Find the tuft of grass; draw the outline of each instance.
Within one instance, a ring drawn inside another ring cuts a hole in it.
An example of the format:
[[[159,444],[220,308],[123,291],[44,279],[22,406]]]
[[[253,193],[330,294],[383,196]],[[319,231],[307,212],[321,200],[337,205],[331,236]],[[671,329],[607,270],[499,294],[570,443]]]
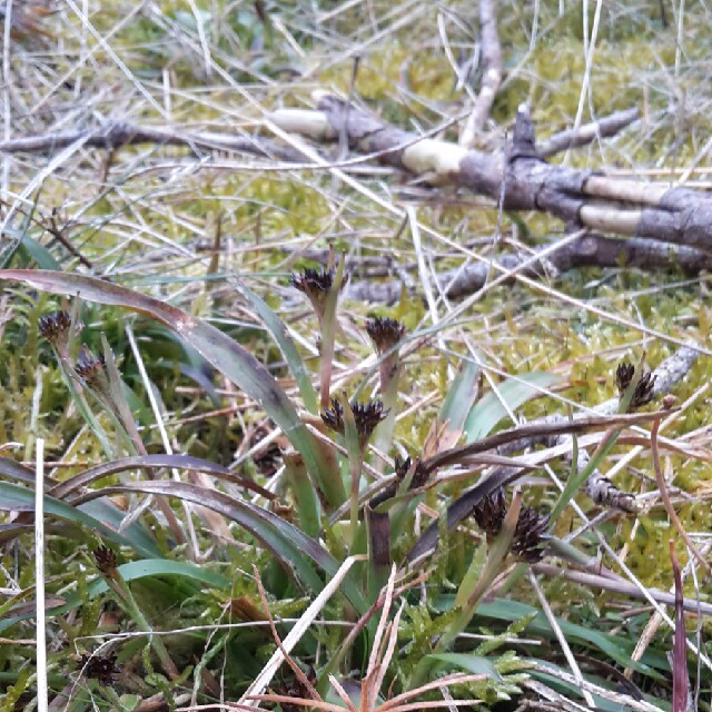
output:
[[[707,275],[586,269],[549,281],[546,295],[513,284],[486,290],[455,323],[447,319],[453,306],[437,296],[436,321],[418,294],[417,261],[433,273],[463,265],[463,253],[436,238],[423,240],[421,255],[391,213],[324,170],[274,170],[273,163],[176,147],[140,145],[113,151],[78,147],[40,181],[55,154],[3,155],[0,265],[27,284],[2,280],[0,298],[0,638],[0,711],[33,708],[38,688],[34,643],[33,484],[37,440],[44,439],[48,684],[53,707],[83,710],[177,708],[239,700],[260,681],[261,707],[288,711],[313,706],[312,686],[330,706],[396,710],[404,702],[447,706],[450,697],[475,710],[510,709],[541,696],[610,708],[629,692],[642,710],[678,704],[685,652],[696,640],[694,611],[671,626],[643,595],[675,589],[707,606],[706,581],[672,525],[657,490],[647,427],[591,436],[592,462],[644,504],[636,516],[600,510],[573,485],[559,491],[552,478],[573,482],[572,466],[556,456],[526,475],[505,524],[488,532],[487,518],[468,517],[448,533],[445,512],[487,469],[470,461],[429,474],[420,465],[435,454],[548,415],[582,412],[616,395],[615,368],[622,359],[655,367],[674,352],[673,344],[597,318],[584,308],[590,304],[658,332],[711,348]],[[471,70],[465,84],[476,91],[482,69],[471,62],[478,39],[477,8],[472,3],[354,2],[173,2],[132,7],[91,1],[58,5],[47,15],[41,3],[12,7],[37,29],[14,33],[5,67],[5,132],[14,138],[121,120],[257,136],[264,113],[281,106],[306,106],[314,89],[335,88],[403,127],[427,130],[462,111],[469,98],[455,71]],[[583,121],[637,104],[642,122],[612,139],[570,153],[569,165],[627,175],[709,187],[709,23],[703,6],[650,2],[604,4]],[[481,150],[501,144],[520,102],[529,100],[541,138],[574,123],[585,65],[581,4],[502,2],[499,23],[506,73]],[[563,227],[544,215],[502,215],[462,194],[404,182],[390,171],[358,163],[349,175],[387,202],[421,199],[417,219],[488,259],[500,249],[527,249],[556,239]],[[674,389],[680,409],[660,433],[660,464],[681,525],[705,555],[710,529],[708,361],[701,357]],[[290,283],[290,273],[330,269],[329,254],[337,256],[344,281],[409,275],[415,291],[374,312],[406,327],[389,347],[372,337],[374,309],[334,290],[320,316]],[[705,648],[698,666],[686,655],[697,708],[708,711],[712,677]],[[60,344],[40,321],[60,309],[85,325]],[[434,553],[409,569],[405,557],[433,522],[442,536]],[[533,551],[521,530],[528,521],[551,575],[516,554]],[[363,404],[381,399],[386,417],[364,438]],[[341,407],[342,428],[328,429],[318,416],[323,407]],[[611,591],[565,577],[581,570],[606,578]],[[103,544],[116,554],[116,564],[97,569],[91,555]],[[352,158],[345,147],[321,147],[328,159]],[[580,310],[560,301],[561,293],[579,299]],[[514,455],[534,459],[546,446]],[[456,68],[443,49],[442,25]]]

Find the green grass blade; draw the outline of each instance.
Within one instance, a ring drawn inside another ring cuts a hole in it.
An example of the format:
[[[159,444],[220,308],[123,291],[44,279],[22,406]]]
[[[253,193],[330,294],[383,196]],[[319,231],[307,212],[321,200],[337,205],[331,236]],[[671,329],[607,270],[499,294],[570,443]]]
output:
[[[121,458],[93,466],[62,482],[53,485],[47,493],[58,498],[63,498],[101,478],[132,469],[172,468],[201,472],[222,479],[226,480],[269,498],[274,498],[274,495],[248,478],[239,475],[218,464],[194,456],[173,454],[156,454]],[[35,477],[29,469],[30,476]]]
[[[541,394],[542,389],[547,388],[558,382],[560,376],[543,372],[533,372],[507,379],[497,387],[501,398],[513,412],[528,400]],[[507,416],[507,411],[501,401],[494,392],[489,392],[472,407],[466,419],[464,426],[467,443],[474,442],[488,435],[502,419]]]
[[[147,533],[142,537],[133,536],[129,537],[126,532],[120,533],[112,527],[113,522],[104,522],[78,506],[73,506],[49,496],[45,496],[44,501],[45,514],[58,517],[86,527],[95,531],[101,537],[121,545],[131,547],[144,556],[153,557],[160,557],[160,552],[153,541]],[[7,511],[34,511],[34,492],[28,488],[0,481],[0,510]],[[95,514],[102,508],[93,507]],[[119,521],[121,513],[116,509]]]
[[[29,468],[9,458],[0,457],[0,475],[8,478],[12,480],[18,480],[34,486],[36,479],[35,473]]]
[[[568,478],[566,484],[550,514],[550,519],[553,523],[558,517],[583,484],[587,481],[590,476],[602,463],[615,445],[622,430],[617,430],[609,433],[599,445],[591,458],[584,468],[577,472],[577,465],[573,466]]]
[[[634,649],[636,640],[620,635],[615,635],[593,628],[570,622],[557,616],[556,620],[568,641],[590,648],[595,648],[607,655],[622,667],[630,667],[648,676],[661,680],[667,678],[656,671],[661,670],[669,676],[670,666],[665,654],[651,647],[645,653],[640,661],[632,661],[630,656]],[[481,602],[476,609],[476,615],[488,618],[506,621],[515,621],[535,614],[523,633],[528,636],[540,636],[554,640],[555,636],[543,612],[532,606],[514,600],[498,598],[490,602]],[[450,606],[436,603],[436,610],[447,611]],[[447,596],[448,603],[455,597]]]
[[[129,582],[146,578],[161,576],[179,577],[194,582],[205,584],[210,587],[225,591],[230,589],[230,581],[223,576],[189,562],[151,558],[119,565],[118,570],[124,581]],[[66,596],[64,605],[47,610],[47,618],[61,615],[79,607],[86,602],[79,594],[72,592]],[[86,595],[89,599],[93,599],[109,590],[104,576],[99,576],[87,586]],[[21,615],[10,616],[0,621],[0,632],[23,620],[34,618],[34,612],[28,612]]]
[[[315,489],[305,469],[303,459],[299,453],[291,452],[283,455],[286,477],[295,499],[299,521],[304,532],[308,535],[314,537],[318,536],[321,528],[319,504]]]
[[[305,406],[308,411],[314,414],[318,414],[318,398],[314,386],[294,343],[288,332],[284,323],[267,304],[264,300],[239,281],[232,283],[239,293],[247,300],[263,322],[273,337],[289,366],[290,370],[296,381]]]
[[[515,491],[508,510],[504,518],[501,529],[488,549],[486,561],[482,562],[482,557],[478,549],[475,554],[472,565],[462,582],[456,596],[455,607],[459,609],[456,617],[441,638],[437,646],[438,653],[444,651],[451,645],[457,636],[466,628],[473,616],[480,600],[496,577],[502,570],[504,562],[510,550],[511,544],[515,531],[521,507],[521,492]]]
[[[451,385],[441,407],[438,417],[439,422],[449,422],[448,430],[458,431],[462,429],[472,405],[472,401],[476,396],[478,379],[480,372],[479,364],[467,359],[462,365]]]
[[[503,679],[496,669],[491,659],[483,656],[475,655],[471,653],[435,653],[427,656],[428,659],[457,667],[467,672],[475,674],[483,674],[496,681]]]
[[[59,270],[60,266],[48,249],[32,238],[24,233],[20,242],[19,249],[25,254],[29,261],[34,260],[40,268],[44,269]]]

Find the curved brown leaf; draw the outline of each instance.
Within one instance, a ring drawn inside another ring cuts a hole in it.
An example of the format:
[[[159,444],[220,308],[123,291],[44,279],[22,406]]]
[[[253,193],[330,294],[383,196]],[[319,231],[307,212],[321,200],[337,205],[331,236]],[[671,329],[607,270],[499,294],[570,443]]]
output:
[[[215,463],[188,455],[166,454],[149,455],[121,458],[92,467],[50,488],[47,493],[58,498],[63,498],[78,489],[87,485],[96,480],[106,476],[130,469],[148,469],[162,467],[190,470],[207,474],[233,483],[257,493],[270,500],[276,498],[274,494],[249,479],[231,472],[226,468]]]

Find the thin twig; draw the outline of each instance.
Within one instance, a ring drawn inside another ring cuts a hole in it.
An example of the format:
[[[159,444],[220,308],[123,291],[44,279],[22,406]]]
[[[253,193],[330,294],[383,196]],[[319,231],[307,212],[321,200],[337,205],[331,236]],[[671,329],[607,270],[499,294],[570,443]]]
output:
[[[612,137],[623,129],[629,126],[639,118],[639,112],[637,108],[633,108],[616,112],[600,119],[580,126],[578,130],[570,129],[554,134],[546,140],[537,144],[537,152],[542,158],[546,158],[568,149],[587,145],[597,139]]]
[[[595,704],[592,696],[590,692],[583,688],[583,677],[576,661],[565,637],[558,623],[539,583],[533,571],[529,570],[529,580],[535,592],[549,624],[554,632],[564,655],[580,691],[590,708],[594,708]]]
[[[474,144],[478,134],[482,131],[489,116],[502,79],[502,54],[497,25],[497,0],[480,0],[479,6],[480,12],[480,26],[482,50],[482,58],[484,69],[480,90],[471,112],[461,134],[459,144],[470,149]]]
[[[255,700],[269,684],[280,665],[285,659],[285,655],[290,653],[331,597],[337,590],[355,562],[364,559],[364,556],[349,556],[341,565],[333,577],[328,582],[324,588],[309,606],[283,641],[283,645],[274,652],[270,659],[247,689],[240,699],[240,703],[247,704],[251,700]],[[317,706],[317,701],[311,701]]]
[[[45,547],[44,528],[44,438],[38,438],[36,442],[35,512],[35,582],[36,616],[36,648],[37,706],[38,712],[48,712],[48,703],[47,652],[45,614],[46,609],[45,600],[45,585],[44,562]]]
[[[258,568],[253,564],[253,571],[264,611],[274,640],[278,648],[282,653],[283,657],[294,673],[299,682],[309,693],[313,699],[318,700],[322,699],[318,692],[301,669],[284,648],[280,637],[277,630],[270,610],[266,592]]]

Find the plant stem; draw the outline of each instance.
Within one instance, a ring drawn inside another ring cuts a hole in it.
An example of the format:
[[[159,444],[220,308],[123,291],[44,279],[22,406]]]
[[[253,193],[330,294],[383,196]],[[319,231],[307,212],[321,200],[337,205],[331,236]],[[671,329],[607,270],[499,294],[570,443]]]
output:
[[[140,630],[148,634],[150,643],[160,661],[165,672],[171,680],[176,680],[179,676],[178,670],[160,637],[153,635],[153,630],[137,603],[129,587],[117,569],[113,571],[111,576],[106,576],[106,581],[125,611],[133,620]]]

